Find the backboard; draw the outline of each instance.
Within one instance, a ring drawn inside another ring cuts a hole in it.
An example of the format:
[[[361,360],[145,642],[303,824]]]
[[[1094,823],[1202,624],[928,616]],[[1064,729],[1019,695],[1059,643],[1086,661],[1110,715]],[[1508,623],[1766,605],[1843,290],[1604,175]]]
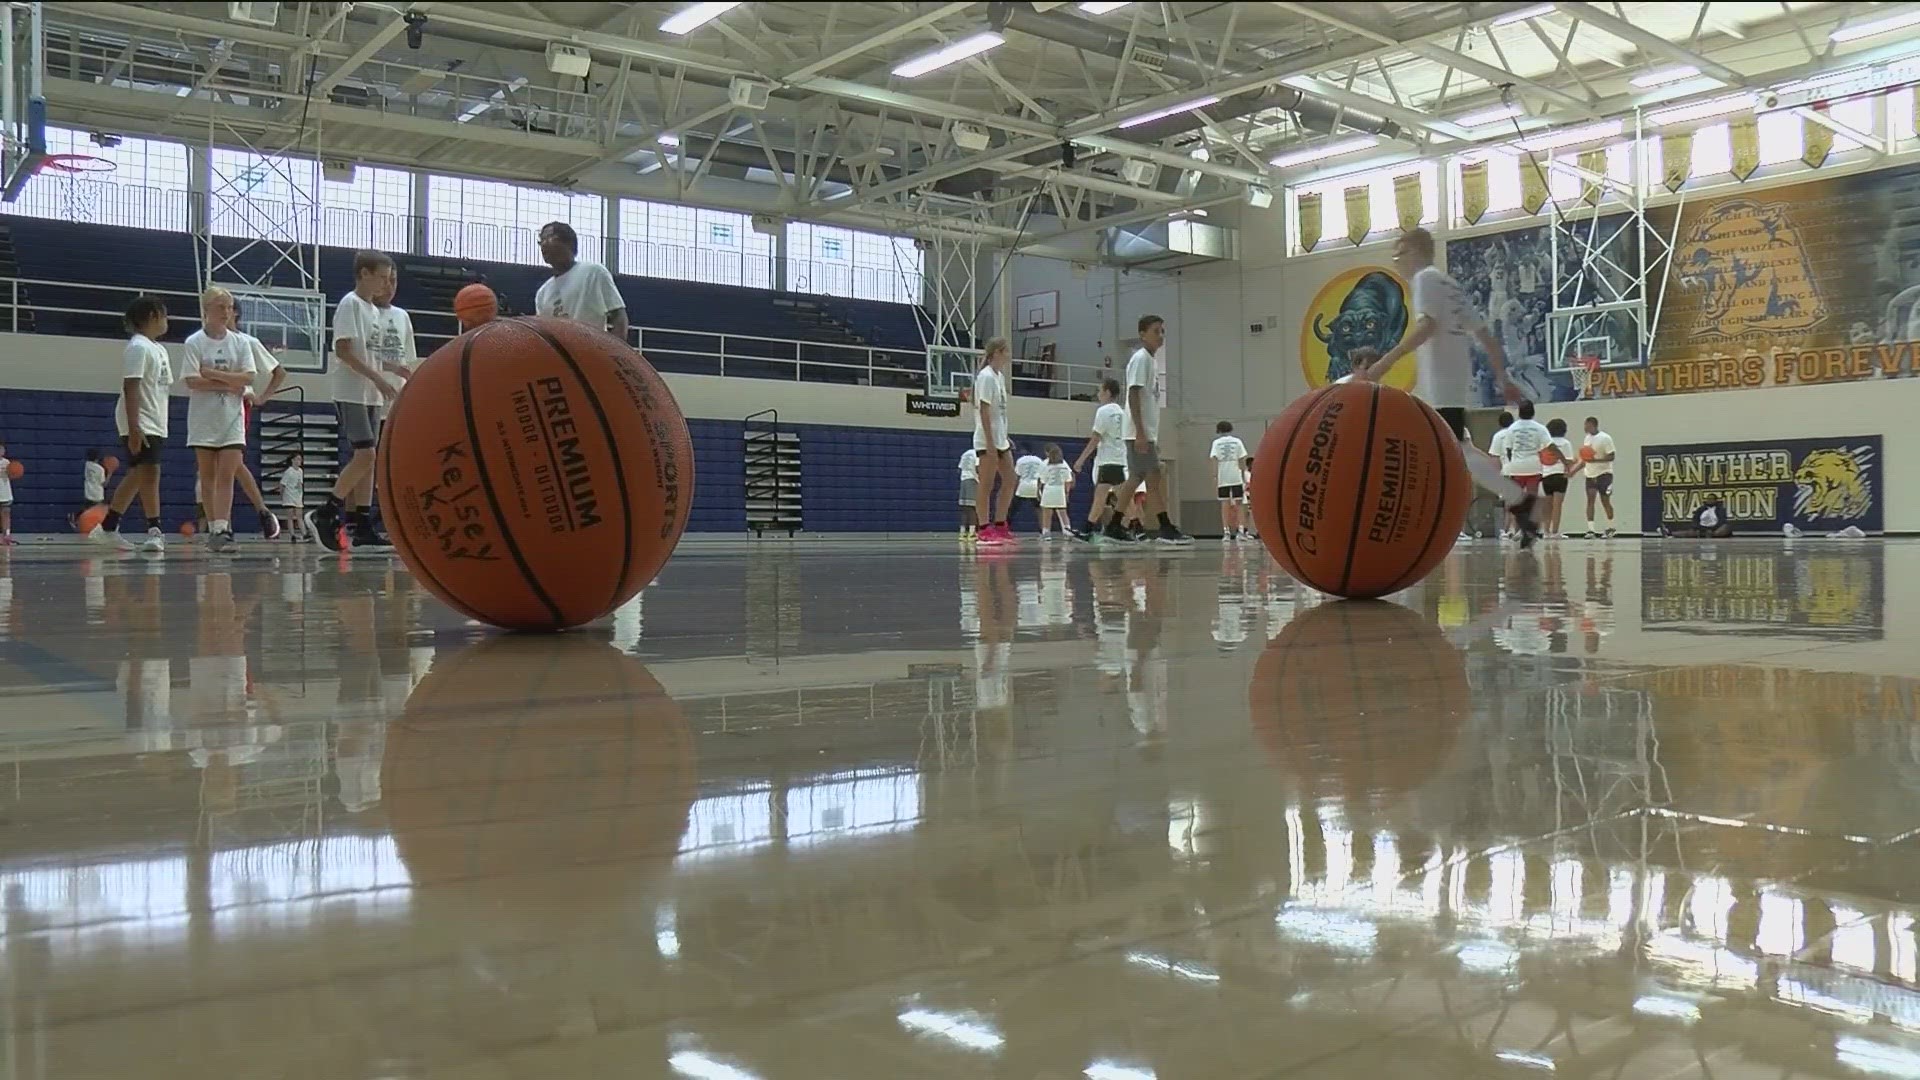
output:
[[[0,201],[13,202],[46,155],[46,106],[43,87],[43,38],[41,4],[0,0],[0,71],[4,71],[5,81],[0,86]]]
[[[261,341],[290,371],[319,373],[325,370],[325,335],[327,302],[324,294],[315,291],[231,282],[216,282],[232,294],[240,312],[239,329]]]
[[[983,363],[984,353],[982,349],[934,345],[927,348],[926,392],[933,396],[960,397],[964,391],[970,393],[974,374]]]

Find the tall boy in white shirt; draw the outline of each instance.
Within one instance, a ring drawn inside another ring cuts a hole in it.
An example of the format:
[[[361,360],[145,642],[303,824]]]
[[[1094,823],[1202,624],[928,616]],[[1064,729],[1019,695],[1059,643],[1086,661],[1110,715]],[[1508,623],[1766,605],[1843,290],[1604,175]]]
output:
[[[1138,491],[1147,488],[1146,510],[1158,516],[1159,530],[1155,539],[1164,545],[1189,546],[1193,541],[1171,523],[1166,507],[1159,446],[1161,360],[1166,340],[1166,320],[1156,315],[1144,315],[1136,322],[1142,345],[1130,358],[1126,371],[1124,438],[1127,442],[1127,480],[1115,497],[1124,505]],[[1108,520],[1107,538],[1123,542],[1127,539],[1117,519]]]
[[[629,328],[625,301],[619,292],[611,274],[603,264],[578,261],[578,236],[566,222],[554,221],[543,226],[538,235],[541,256],[555,272],[536,290],[535,313],[542,316],[568,319],[626,340]]]
[[[122,550],[133,550],[135,545],[119,535],[120,518],[138,494],[148,521],[147,536],[140,549],[154,554],[165,550],[161,527],[159,489],[161,459],[168,432],[168,393],[174,378],[171,358],[158,341],[168,330],[168,313],[163,303],[154,297],[140,296],[126,308],[125,320],[131,336],[123,355],[121,394],[115,405],[116,430],[127,454],[125,475],[114,490],[105,519],[88,534],[90,540],[101,545],[116,545]]]
[[[202,328],[187,339],[180,377],[189,390],[187,444],[194,451],[208,524],[207,549],[217,554],[234,550],[231,517],[236,471],[244,454],[246,417],[243,395],[252,385],[256,371],[252,340],[234,328],[233,296],[225,289],[214,285],[202,293]]]
[[[1596,534],[1594,510],[1597,497],[1606,514],[1605,537],[1610,538],[1615,535],[1614,519],[1615,515],[1611,498],[1616,454],[1615,442],[1610,435],[1602,430],[1596,417],[1590,416],[1584,420],[1585,435],[1581,455],[1584,464],[1587,516],[1588,526],[1586,536],[1592,539]]]
[[[1217,495],[1221,506],[1224,539],[1230,541],[1247,538],[1249,534],[1242,519],[1241,510],[1248,482],[1248,452],[1242,440],[1232,434],[1233,425],[1223,419],[1216,426],[1217,437],[1210,450],[1210,458],[1216,466]]]
[[[364,249],[355,255],[355,288],[337,304],[333,326],[332,391],[341,434],[352,451],[324,505],[306,516],[307,527],[328,549],[389,547],[392,543],[374,529],[370,515],[373,492],[375,451],[385,406],[396,397],[417,355],[410,316],[391,302],[398,282],[393,260],[384,253]]]

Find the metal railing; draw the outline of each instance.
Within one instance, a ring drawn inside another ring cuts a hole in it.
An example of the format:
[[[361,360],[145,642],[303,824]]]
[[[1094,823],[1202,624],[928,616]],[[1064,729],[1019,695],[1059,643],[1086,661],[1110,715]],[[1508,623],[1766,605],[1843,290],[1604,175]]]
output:
[[[925,348],[895,348],[638,325],[630,329],[628,339],[661,372],[880,387],[926,392],[927,356]],[[168,337],[178,339],[198,328],[198,294],[184,291],[29,278],[0,278],[0,330],[18,333],[29,325],[42,334],[50,332],[45,316],[60,316],[69,336],[119,337],[125,306],[137,295],[155,295],[167,301],[172,329]],[[1036,371],[1037,361],[1016,360],[1013,381],[1015,394],[1022,397],[1092,397],[1109,369],[1057,360]],[[409,309],[423,356],[456,337],[457,323],[451,311]],[[321,371],[320,358],[295,347],[281,357],[293,371]]]

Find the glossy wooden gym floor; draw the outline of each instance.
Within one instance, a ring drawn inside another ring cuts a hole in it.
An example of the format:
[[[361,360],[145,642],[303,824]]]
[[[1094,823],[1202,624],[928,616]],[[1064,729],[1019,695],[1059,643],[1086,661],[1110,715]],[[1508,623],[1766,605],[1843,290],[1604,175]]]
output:
[[[1916,720],[1920,545],[1903,541],[1561,542],[1525,555],[1485,540],[1462,548],[1400,608],[1317,603],[1274,572],[1258,547],[1087,551],[1029,542],[1015,554],[962,553],[950,542],[688,543],[645,596],[593,633],[503,640],[477,633],[422,596],[395,562],[249,546],[237,557],[94,558],[70,546],[25,547],[0,560],[0,896],[0,1078],[48,1078],[1073,1078],[1609,1076],[1751,1078],[1920,1075],[1920,724]]]

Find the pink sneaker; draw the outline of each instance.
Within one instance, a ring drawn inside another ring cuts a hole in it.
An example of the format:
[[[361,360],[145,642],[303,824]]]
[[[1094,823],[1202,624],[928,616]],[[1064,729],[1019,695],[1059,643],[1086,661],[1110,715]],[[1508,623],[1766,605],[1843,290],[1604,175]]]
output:
[[[983,546],[996,546],[1006,542],[1006,537],[1003,531],[998,526],[987,525],[978,528],[976,543]]]

